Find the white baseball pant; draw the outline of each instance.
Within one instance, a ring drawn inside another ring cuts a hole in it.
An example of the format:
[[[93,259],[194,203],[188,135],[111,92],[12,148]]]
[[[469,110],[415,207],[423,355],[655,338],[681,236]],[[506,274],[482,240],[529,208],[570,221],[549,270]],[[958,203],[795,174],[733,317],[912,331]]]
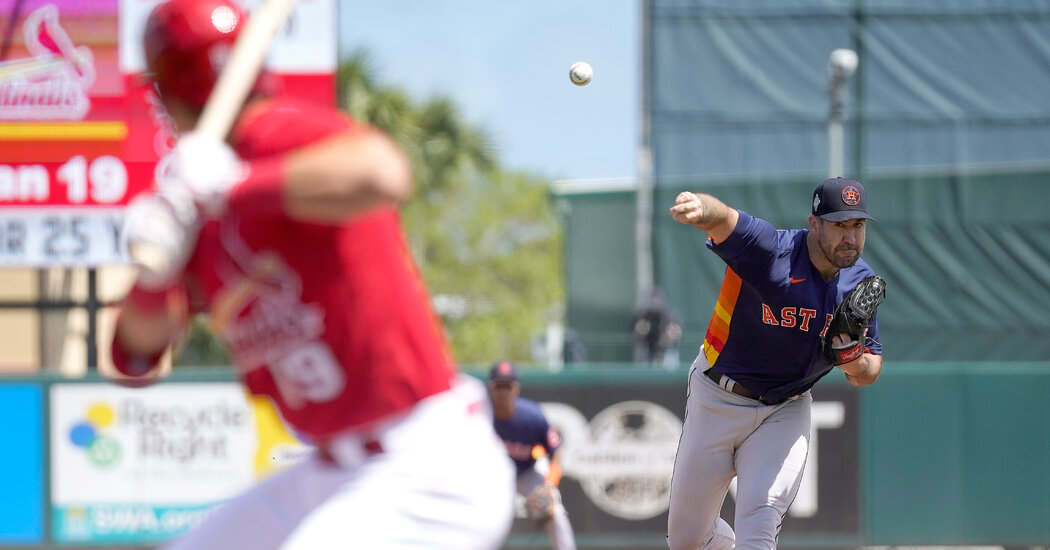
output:
[[[368,454],[350,437],[345,445],[331,447],[338,465],[314,457],[273,476],[213,512],[199,526],[168,546],[167,550],[227,550],[233,548],[260,550],[390,549],[489,550],[499,548],[510,529],[513,518],[514,467],[494,432],[487,397],[480,383],[464,376],[454,389],[422,400],[409,414],[387,427],[378,439],[383,452]]]
[[[809,446],[812,396],[808,392],[772,407],[725,390],[702,373],[709,367],[702,349],[689,372],[686,417],[673,471],[668,522],[667,542],[670,550],[742,550],[775,549],[782,521],[799,488]],[[718,515],[734,475],[737,479],[735,531]]]

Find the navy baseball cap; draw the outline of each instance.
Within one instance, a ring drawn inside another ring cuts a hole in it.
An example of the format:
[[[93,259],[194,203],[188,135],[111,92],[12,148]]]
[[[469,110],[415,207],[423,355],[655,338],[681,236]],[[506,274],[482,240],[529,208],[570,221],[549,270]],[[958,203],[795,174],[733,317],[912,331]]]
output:
[[[858,181],[850,178],[837,177],[824,180],[813,191],[812,214],[824,220],[834,222],[841,222],[854,219],[874,219],[866,211],[866,191],[863,185]]]
[[[514,365],[509,361],[498,361],[491,368],[488,379],[494,382],[518,382],[518,374]]]

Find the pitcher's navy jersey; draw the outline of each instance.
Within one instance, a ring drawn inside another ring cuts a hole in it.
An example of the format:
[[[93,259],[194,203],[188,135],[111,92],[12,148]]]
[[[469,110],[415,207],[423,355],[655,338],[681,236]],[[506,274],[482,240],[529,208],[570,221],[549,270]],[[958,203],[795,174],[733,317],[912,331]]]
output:
[[[806,239],[809,230],[778,230],[766,221],[739,210],[739,220],[732,234],[719,245],[708,239],[707,245],[729,265],[705,339],[703,350],[710,365],[768,402],[774,402],[804,392],[833,368],[821,351],[820,336],[827,328],[838,305],[855,285],[874,272],[862,258],[853,266],[841,269],[830,281],[825,281],[810,259]],[[873,317],[870,323],[867,352],[881,355],[881,346],[878,342],[877,318]]]
[[[547,456],[551,456],[560,444],[560,438],[556,430],[552,429],[537,403],[528,399],[517,397],[515,403],[515,413],[507,420],[495,419],[494,423],[495,431],[506,446],[508,454],[514,462],[519,474],[533,467],[538,456],[534,454],[534,449],[538,446],[542,447]]]

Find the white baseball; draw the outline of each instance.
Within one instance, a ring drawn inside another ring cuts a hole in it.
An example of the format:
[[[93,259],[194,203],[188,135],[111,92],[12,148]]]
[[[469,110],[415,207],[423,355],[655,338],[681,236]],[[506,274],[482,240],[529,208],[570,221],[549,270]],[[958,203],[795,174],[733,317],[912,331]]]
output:
[[[581,61],[575,63],[570,67],[569,76],[572,83],[578,86],[583,86],[588,84],[591,80],[593,76],[593,69],[588,63]]]

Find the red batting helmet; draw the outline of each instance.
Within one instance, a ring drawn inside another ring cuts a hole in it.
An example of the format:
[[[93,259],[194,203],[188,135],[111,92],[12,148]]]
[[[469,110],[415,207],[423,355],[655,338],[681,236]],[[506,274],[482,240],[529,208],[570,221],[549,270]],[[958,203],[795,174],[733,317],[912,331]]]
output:
[[[144,37],[146,63],[153,76],[161,95],[175,97],[198,109],[203,108],[237,36],[245,23],[246,13],[232,0],[170,0],[157,6],[147,20]]]

